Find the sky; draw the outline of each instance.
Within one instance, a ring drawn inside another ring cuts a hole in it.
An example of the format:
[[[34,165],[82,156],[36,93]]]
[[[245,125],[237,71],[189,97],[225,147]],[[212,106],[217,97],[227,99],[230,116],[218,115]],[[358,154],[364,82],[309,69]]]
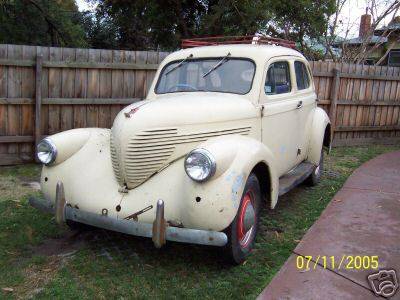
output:
[[[348,38],[358,37],[359,28],[360,16],[365,13],[365,9],[370,1],[371,0],[348,0],[341,13],[339,18],[342,22],[338,32],[339,35],[343,36],[347,35],[345,33],[349,28]],[[87,10],[95,10],[95,4],[89,4],[84,0],[75,0],[78,6],[80,11]],[[389,23],[393,16],[391,15],[382,22],[381,26],[386,25]],[[390,2],[390,0],[376,0],[379,2]],[[379,9],[381,10],[385,7],[383,6]],[[396,15],[400,15],[399,11]]]
[[[341,13],[339,17],[342,21],[342,24],[338,31],[339,35],[344,36],[348,27],[349,31],[348,38],[358,37],[360,19],[361,15],[365,14],[366,8],[370,2],[370,0],[348,0]],[[376,0],[377,3],[381,2],[383,4],[378,7],[378,13],[381,13],[387,5],[387,2],[392,2],[395,0],[389,1],[391,0]],[[390,15],[381,22],[378,27],[386,26],[390,22],[394,15]],[[396,15],[400,15],[399,11]]]

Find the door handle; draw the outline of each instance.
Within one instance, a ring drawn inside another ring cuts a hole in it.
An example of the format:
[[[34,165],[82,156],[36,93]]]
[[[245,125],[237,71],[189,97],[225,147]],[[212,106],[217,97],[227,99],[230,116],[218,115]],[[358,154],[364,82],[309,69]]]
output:
[[[297,104],[296,108],[298,109],[302,108],[303,104],[303,101],[299,101]]]

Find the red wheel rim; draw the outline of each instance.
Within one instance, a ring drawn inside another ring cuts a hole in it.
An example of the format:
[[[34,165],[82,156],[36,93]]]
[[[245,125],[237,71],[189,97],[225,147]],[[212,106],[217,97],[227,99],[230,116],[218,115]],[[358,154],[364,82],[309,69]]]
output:
[[[254,200],[253,192],[249,191],[244,195],[241,207],[239,213],[239,217],[237,225],[237,236],[239,243],[242,248],[246,248],[250,243],[252,239],[252,234],[254,230],[256,222],[256,217],[254,208],[253,204]]]

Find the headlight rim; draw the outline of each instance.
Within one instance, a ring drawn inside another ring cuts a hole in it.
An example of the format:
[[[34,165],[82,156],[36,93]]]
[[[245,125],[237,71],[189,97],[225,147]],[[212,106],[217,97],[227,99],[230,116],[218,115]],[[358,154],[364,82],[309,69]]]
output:
[[[58,152],[56,147],[54,143],[50,138],[47,137],[43,139],[37,144],[36,151],[36,156],[39,161],[46,166],[51,164],[54,163],[57,157]],[[41,160],[40,161],[38,148],[41,143],[45,142],[49,145],[51,149],[53,154],[50,161],[46,163]]]
[[[189,178],[196,182],[201,183],[206,181],[213,177],[215,174],[217,165],[214,157],[211,153],[211,152],[206,149],[202,148],[196,148],[191,151],[185,156],[184,165],[185,172]],[[209,174],[203,179],[198,179],[194,178],[188,173],[187,168],[187,160],[193,153],[198,153],[207,157],[211,163],[211,169]]]

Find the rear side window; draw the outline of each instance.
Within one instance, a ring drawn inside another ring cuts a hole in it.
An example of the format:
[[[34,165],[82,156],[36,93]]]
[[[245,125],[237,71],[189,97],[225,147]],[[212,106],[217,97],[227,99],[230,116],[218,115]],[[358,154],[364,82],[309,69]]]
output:
[[[277,62],[270,65],[267,74],[267,76],[264,88],[265,94],[270,95],[289,93],[291,90],[290,71],[289,67],[289,63],[285,61]]]
[[[295,71],[297,86],[298,90],[300,90],[307,89],[310,85],[310,80],[309,75],[307,71],[307,68],[304,63],[299,61],[295,61],[294,66],[295,64]]]

